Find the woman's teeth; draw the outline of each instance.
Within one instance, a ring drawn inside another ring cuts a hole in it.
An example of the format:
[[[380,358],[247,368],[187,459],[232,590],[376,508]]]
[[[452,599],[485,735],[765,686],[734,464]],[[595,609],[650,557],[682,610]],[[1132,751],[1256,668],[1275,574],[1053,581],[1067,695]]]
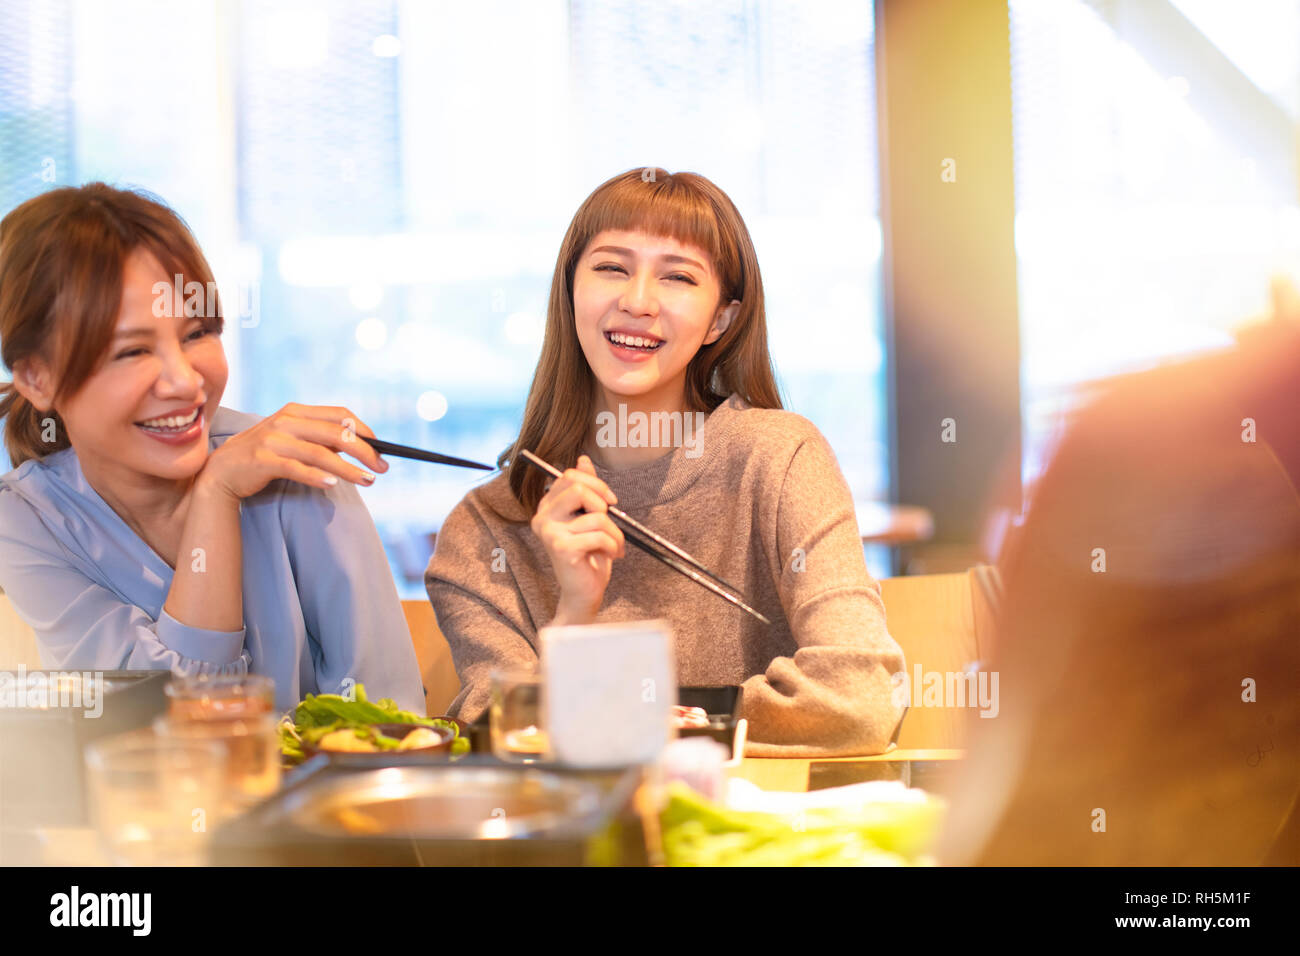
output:
[[[193,423],[199,414],[199,409],[197,408],[187,416],[173,416],[148,420],[136,423],[142,427],[159,431],[170,431],[183,430]]]
[[[663,344],[662,340],[650,339],[617,332],[607,332],[606,337],[613,343],[628,348],[634,348],[649,351],[655,350]]]

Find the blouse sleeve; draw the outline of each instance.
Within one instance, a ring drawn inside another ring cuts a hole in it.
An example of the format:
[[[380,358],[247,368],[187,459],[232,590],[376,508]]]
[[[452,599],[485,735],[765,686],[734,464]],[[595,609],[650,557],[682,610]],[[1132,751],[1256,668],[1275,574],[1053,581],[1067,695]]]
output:
[[[902,650],[887,631],[880,589],[866,568],[852,497],[827,442],[815,431],[795,451],[781,486],[776,512],[775,546],[780,563],[778,589],[797,648],[792,657],[776,657],[763,673],[745,680],[742,709],[749,722],[748,755],[767,757],[821,756],[881,753],[887,749],[904,710],[893,692],[892,675],[905,670]]]
[[[246,674],[252,659],[243,648],[245,631],[215,631],[186,626],[163,610],[156,621],[141,608],[123,601],[113,592],[88,578],[62,552],[61,547],[30,505],[10,490],[0,490],[0,585],[20,617],[34,629],[44,666],[55,669],[167,669],[182,676],[205,673]]]
[[[325,491],[285,481],[280,514],[315,668],[318,692],[346,694],[355,683],[364,683],[368,699],[392,698],[400,708],[424,715],[425,702],[414,646],[382,543],[356,486],[343,480]]]
[[[441,631],[449,645],[462,688],[447,712],[471,723],[485,712],[490,702],[491,673],[494,669],[529,670],[537,666],[537,653],[520,626],[528,617],[513,580],[505,554],[482,521],[464,500],[449,515],[438,534],[435,553],[426,572],[425,584]]]

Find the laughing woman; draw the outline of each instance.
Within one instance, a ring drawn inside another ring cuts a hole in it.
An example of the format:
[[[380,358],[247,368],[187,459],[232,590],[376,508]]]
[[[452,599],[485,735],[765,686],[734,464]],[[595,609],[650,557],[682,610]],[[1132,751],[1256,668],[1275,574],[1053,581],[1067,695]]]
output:
[[[451,712],[472,721],[487,707],[491,669],[535,664],[539,627],[664,617],[672,625],[679,681],[688,685],[743,684],[752,756],[785,756],[876,753],[885,750],[902,714],[891,693],[891,674],[904,670],[901,650],[887,632],[879,588],[866,569],[849,489],[824,438],[809,421],[781,408],[767,347],[762,282],[749,233],[731,201],[709,181],[695,174],[631,171],[602,184],[579,208],[562,244],[552,282],[544,344],[517,441],[501,456],[502,475],[469,493],[444,522],[425,582],[463,685]],[[669,570],[641,551],[625,551],[623,535],[608,515],[611,503],[653,528],[752,597],[770,628]],[[665,421],[664,414],[682,416],[681,440],[675,449],[650,440],[644,424]],[[568,470],[552,484],[517,453],[523,448]]]
[[[35,633],[45,667],[84,669],[169,669],[176,673],[266,674],[275,679],[277,706],[288,710],[306,693],[339,692],[363,681],[372,697],[391,696],[402,708],[424,712],[415,653],[379,538],[354,485],[373,483],[374,475],[339,457],[343,451],[377,472],[388,467],[356,434],[372,434],[345,408],[289,405],[265,420],[219,407],[227,376],[220,303],[173,309],[173,282],[216,292],[210,269],[188,228],[171,210],[143,195],[94,184],[49,191],[17,207],[0,222],[0,350],[14,381],[0,385],[0,418],[13,471],[0,478],[0,587]]]

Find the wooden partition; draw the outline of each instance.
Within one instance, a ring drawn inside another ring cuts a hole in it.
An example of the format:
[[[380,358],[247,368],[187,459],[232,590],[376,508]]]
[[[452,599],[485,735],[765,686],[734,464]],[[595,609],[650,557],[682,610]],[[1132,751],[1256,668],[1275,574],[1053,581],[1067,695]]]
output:
[[[414,645],[425,694],[427,713],[432,716],[444,715],[461,687],[454,667],[449,647],[438,627],[431,603],[427,600],[404,600],[402,604]]]
[[[31,670],[41,666],[35,634],[32,630],[17,614],[7,596],[0,590],[0,669],[15,669],[21,666]]]
[[[992,595],[980,583],[981,568],[965,572],[884,579],[881,583],[889,631],[904,651],[910,706],[897,741],[900,749],[941,749],[962,747],[962,729],[979,697],[974,693],[962,707],[951,703],[933,707],[925,692],[926,684],[944,689],[955,683],[970,666],[985,659],[992,644]],[[962,693],[978,685],[978,679],[970,683],[962,679]],[[985,677],[985,686],[992,690],[998,686]]]

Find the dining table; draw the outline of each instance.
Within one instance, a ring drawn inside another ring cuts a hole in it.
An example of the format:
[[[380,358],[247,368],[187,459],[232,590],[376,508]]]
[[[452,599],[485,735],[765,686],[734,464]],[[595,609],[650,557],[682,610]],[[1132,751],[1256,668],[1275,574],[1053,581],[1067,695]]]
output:
[[[764,790],[791,792],[800,792],[875,780],[898,780],[907,785],[927,789],[943,781],[965,754],[961,749],[913,749],[893,748],[882,754],[863,756],[795,758],[744,757],[732,772],[733,776],[746,780]]]
[[[894,547],[928,541],[934,535],[934,522],[932,513],[926,508],[914,505],[897,504],[875,501],[855,501],[854,506],[862,544],[884,545]]]
[[[795,758],[745,757],[729,769],[729,776],[748,781],[764,791],[801,792],[874,780],[895,780],[924,789],[940,785],[948,773],[963,756],[963,751],[952,749],[892,749],[882,754],[866,756]],[[14,848],[6,864],[46,866],[97,867],[112,865],[93,826],[41,826],[0,836],[0,845],[7,843]]]

